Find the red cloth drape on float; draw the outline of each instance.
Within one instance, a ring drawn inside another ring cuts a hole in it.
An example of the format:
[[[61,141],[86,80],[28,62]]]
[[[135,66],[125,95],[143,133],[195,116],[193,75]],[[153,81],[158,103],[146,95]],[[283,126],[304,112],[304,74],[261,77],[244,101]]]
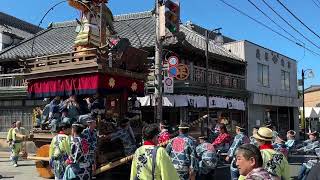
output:
[[[50,78],[36,79],[28,81],[28,93],[30,97],[36,98],[40,98],[58,96],[80,95],[88,95],[98,93],[105,94],[123,91],[127,92],[129,94],[136,94],[139,96],[144,96],[144,83],[143,81],[127,77],[117,76],[108,74],[100,73],[93,73],[91,74],[87,74],[68,76],[54,77]]]

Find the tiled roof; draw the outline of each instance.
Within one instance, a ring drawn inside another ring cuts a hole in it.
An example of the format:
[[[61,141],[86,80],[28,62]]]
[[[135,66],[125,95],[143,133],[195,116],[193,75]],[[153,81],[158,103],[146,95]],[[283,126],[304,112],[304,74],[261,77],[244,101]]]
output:
[[[0,60],[6,60],[31,57],[31,51],[32,41],[34,41],[33,56],[38,56],[59,53],[68,52],[72,50],[73,43],[76,36],[75,29],[77,23],[73,22],[54,23],[47,29],[40,32],[34,36],[37,38],[30,38],[23,41],[14,47],[10,47],[0,52]],[[138,47],[153,47],[155,43],[155,20],[151,11],[146,12],[136,13],[114,16],[114,27],[119,36],[124,38],[128,38],[133,46]],[[194,47],[203,50],[205,49],[205,38],[193,30],[184,25],[180,25],[180,30],[185,36],[185,40]],[[227,51],[227,50],[220,46],[215,45],[212,39],[210,42],[209,51],[214,54],[222,56],[237,61],[245,62],[243,60]],[[171,41],[172,44],[177,42]]]
[[[29,37],[38,32],[42,30],[42,28],[40,28],[34,25],[19,19],[10,15],[0,12],[0,31],[8,33],[13,34],[23,39]]]
[[[320,85],[311,85],[310,87],[306,88],[304,92],[307,93],[314,92],[315,91],[319,91],[320,89]]]
[[[195,31],[200,34],[200,35],[205,36],[205,30],[208,30],[209,32],[209,38],[214,40],[217,35],[217,33],[215,32],[211,32],[211,30],[209,29],[204,28],[190,21],[187,21],[186,23],[186,27],[187,27]],[[222,35],[223,37],[224,43],[234,42],[236,40],[229,38],[231,37],[229,37]]]

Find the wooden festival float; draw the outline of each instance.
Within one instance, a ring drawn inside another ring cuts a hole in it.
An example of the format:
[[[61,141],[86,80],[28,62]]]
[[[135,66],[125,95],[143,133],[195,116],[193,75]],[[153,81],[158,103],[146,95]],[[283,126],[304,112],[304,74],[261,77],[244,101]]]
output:
[[[140,96],[144,96],[144,84],[147,74],[148,69],[147,64],[147,58],[148,52],[132,47],[127,39],[123,39],[115,36],[112,23],[113,18],[111,12],[106,5],[106,0],[81,1],[69,0],[69,5],[81,11],[81,21],[77,28],[78,31],[72,51],[67,53],[55,54],[32,58],[24,60],[25,74],[30,98],[35,99],[52,98],[56,96],[65,97],[76,94],[78,98],[83,98],[90,97],[98,93],[103,97],[105,101],[106,111],[112,111],[113,114],[117,114],[121,119],[128,110],[128,99],[131,95]],[[36,160],[36,167],[41,177],[48,178],[52,178],[53,174],[49,165],[49,145],[54,135],[47,130],[38,129],[34,128],[30,136],[30,140],[34,141],[38,149],[35,156],[28,156],[28,159]],[[124,156],[120,140],[111,142],[103,139],[98,139],[97,158],[98,168],[111,162],[119,160]],[[97,129],[100,135],[107,135],[115,131],[114,125],[98,117]]]

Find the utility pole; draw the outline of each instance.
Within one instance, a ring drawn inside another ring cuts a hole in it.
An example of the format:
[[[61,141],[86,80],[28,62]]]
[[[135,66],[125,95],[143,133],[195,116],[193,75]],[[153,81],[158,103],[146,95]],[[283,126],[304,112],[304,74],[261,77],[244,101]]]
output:
[[[305,87],[304,86],[305,72],[302,68],[302,94],[303,108],[302,119],[304,123],[304,128],[303,126],[304,130],[304,141],[306,138],[306,130],[307,126],[306,124],[307,122],[305,118],[305,102],[304,89]]]
[[[155,65],[156,85],[155,93],[156,103],[156,115],[155,117],[157,122],[160,122],[162,119],[162,40],[160,36],[160,30],[159,7],[159,0],[155,0],[156,12],[155,10],[156,26],[156,34],[155,53]]]
[[[206,63],[206,101],[207,107],[206,105],[207,115],[207,123],[206,121],[207,127],[207,136],[209,136],[209,128],[208,130],[209,126],[210,115],[209,106],[209,71],[208,54],[209,38],[209,33],[207,29],[205,32],[206,47],[205,51]],[[203,130],[202,129],[201,134],[203,134]]]

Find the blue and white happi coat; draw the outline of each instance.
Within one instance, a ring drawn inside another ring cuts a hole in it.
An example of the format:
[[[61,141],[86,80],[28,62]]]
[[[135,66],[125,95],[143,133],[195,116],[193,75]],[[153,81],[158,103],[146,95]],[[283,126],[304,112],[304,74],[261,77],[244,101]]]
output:
[[[130,126],[129,127],[128,129],[123,128],[119,128],[116,132],[111,134],[111,141],[112,141],[118,138],[121,140],[124,147],[124,152],[126,156],[134,154],[136,149],[137,149],[136,142],[133,132]]]
[[[92,176],[92,168],[90,162],[88,161],[89,145],[85,138],[78,137],[73,137],[71,140],[71,153],[69,159],[71,164],[67,168],[64,177],[64,179],[80,180],[90,180],[92,179],[91,174]],[[70,174],[74,175],[74,177],[70,178],[66,178],[66,176],[70,176]]]
[[[188,180],[189,178],[189,173],[191,169],[195,173],[198,169],[198,165],[196,155],[196,148],[194,140],[189,137],[188,135],[184,134],[180,134],[180,135],[172,139],[167,146],[166,149],[168,153],[172,160],[172,162],[174,166],[178,173],[181,180]]]
[[[91,128],[88,128],[84,129],[84,130],[82,134],[83,138],[85,138],[89,144],[89,149],[88,160],[89,160],[91,164],[95,164],[95,155],[97,146],[98,134],[97,136],[97,131],[95,128],[92,132],[90,129]]]
[[[215,168],[218,162],[218,158],[213,145],[211,143],[205,142],[196,147],[196,151],[198,159],[198,164],[199,174],[207,174]]]

